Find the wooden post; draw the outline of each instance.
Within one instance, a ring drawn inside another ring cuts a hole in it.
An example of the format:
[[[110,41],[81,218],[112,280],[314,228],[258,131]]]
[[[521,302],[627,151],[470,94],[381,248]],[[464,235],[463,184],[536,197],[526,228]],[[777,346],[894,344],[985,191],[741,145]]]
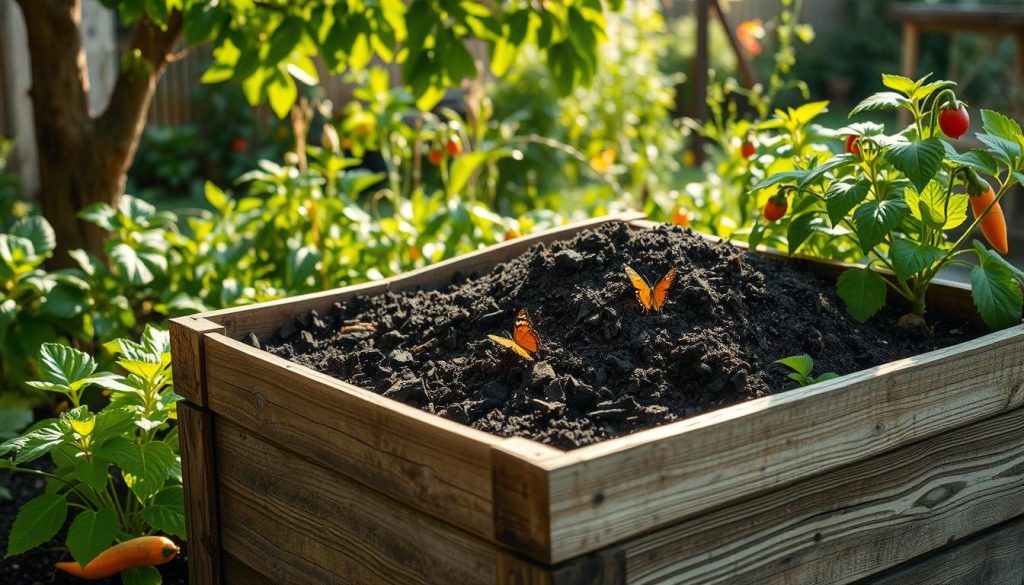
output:
[[[213,417],[211,413],[186,402],[178,402],[177,410],[188,539],[189,579],[190,585],[219,585],[221,581],[219,510],[217,500],[216,470],[213,441]]]
[[[31,87],[31,74],[25,26],[20,10],[13,0],[0,0],[0,12],[4,16],[0,21],[0,42],[3,46],[1,52],[5,61],[3,69],[5,77],[3,86],[6,93],[5,100],[8,127],[15,142],[15,147],[10,167],[20,176],[25,193],[32,199],[39,190],[39,172],[33,111],[33,107],[28,93]]]

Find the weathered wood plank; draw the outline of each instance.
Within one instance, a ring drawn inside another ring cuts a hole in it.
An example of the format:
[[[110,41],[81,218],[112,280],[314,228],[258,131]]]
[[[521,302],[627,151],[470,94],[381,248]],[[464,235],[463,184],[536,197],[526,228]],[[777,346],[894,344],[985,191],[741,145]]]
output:
[[[550,463],[549,483],[552,562],[559,562],[598,549],[704,511],[871,457],[890,450],[1024,405],[1024,326],[1019,326],[963,344],[844,376],[835,380],[736,405],[687,420],[575,450]]]
[[[232,555],[228,554],[222,554],[224,582],[225,585],[277,585],[277,583],[260,573]]]
[[[484,538],[493,538],[493,522],[490,449],[504,439],[441,418],[329,377],[217,334],[206,341],[205,350],[209,400],[211,411],[246,428],[256,430],[266,439],[354,479],[375,490],[409,504]]]
[[[177,402],[177,419],[182,469],[182,477],[185,495],[185,508],[189,547],[189,573],[191,585],[219,585],[221,581],[219,526],[217,506],[216,477],[218,470],[216,466],[213,445],[214,430],[213,417],[209,412],[184,402]]]
[[[224,333],[224,327],[200,317],[189,316],[169,320],[169,332],[173,365],[172,373],[175,387],[175,392],[200,407],[206,407],[206,397],[204,387],[204,373],[202,353],[203,337],[210,333]]]
[[[220,461],[219,482],[222,492],[223,528],[226,551],[255,564],[251,552],[257,550],[266,563],[255,568],[278,582],[289,583],[303,574],[320,579],[305,582],[385,583],[410,584],[496,582],[498,548],[461,530],[382,495],[346,477],[271,444],[231,422],[216,425],[216,443]]]
[[[1021,585],[1024,581],[1024,518],[1018,518],[926,557],[910,562],[882,575],[869,577],[859,582],[860,585],[897,585],[920,584],[967,585]]]
[[[844,583],[872,575],[1024,513],[1024,409],[1018,409],[867,460],[798,482],[785,488],[728,506],[622,545],[626,560],[629,584],[765,584]],[[896,581],[902,583],[946,583],[940,580]]]
[[[378,281],[247,306],[203,313],[202,317],[223,325],[227,336],[238,339],[252,331],[261,339],[275,332],[286,322],[313,309],[323,313],[329,310],[333,303],[343,301],[360,295],[367,296],[418,287],[436,286],[449,283],[455,274],[490,270],[495,264],[509,260],[523,253],[533,245],[567,239],[577,232],[610,222],[629,221],[643,217],[642,213],[629,212],[605,216],[554,228],[507,241],[484,249],[399,275]]]

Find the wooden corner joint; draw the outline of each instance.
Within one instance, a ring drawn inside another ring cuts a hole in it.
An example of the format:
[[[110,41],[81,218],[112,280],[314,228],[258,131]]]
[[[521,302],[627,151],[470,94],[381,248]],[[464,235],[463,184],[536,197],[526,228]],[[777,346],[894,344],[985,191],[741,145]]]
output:
[[[548,471],[513,446],[496,445],[491,451],[494,523],[494,533],[495,541],[542,563],[550,563],[551,556],[550,505]]]
[[[175,392],[190,402],[204,408],[207,404],[204,379],[203,338],[212,333],[225,333],[225,327],[199,316],[189,316],[171,319],[169,327],[172,359],[172,369]]]

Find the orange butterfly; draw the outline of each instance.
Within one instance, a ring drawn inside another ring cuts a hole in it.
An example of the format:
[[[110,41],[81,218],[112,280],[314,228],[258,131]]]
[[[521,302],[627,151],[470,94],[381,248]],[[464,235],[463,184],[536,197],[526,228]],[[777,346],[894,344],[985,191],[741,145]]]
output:
[[[625,271],[632,284],[636,290],[636,296],[645,312],[650,310],[661,311],[666,299],[668,290],[674,280],[677,271],[676,267],[672,267],[653,288],[650,285],[640,274],[627,265]]]
[[[517,310],[512,339],[507,338],[495,335],[487,335],[491,340],[500,345],[510,348],[522,357],[529,361],[533,360],[531,354],[535,353],[539,350],[540,340],[539,336],[534,329],[526,308]]]

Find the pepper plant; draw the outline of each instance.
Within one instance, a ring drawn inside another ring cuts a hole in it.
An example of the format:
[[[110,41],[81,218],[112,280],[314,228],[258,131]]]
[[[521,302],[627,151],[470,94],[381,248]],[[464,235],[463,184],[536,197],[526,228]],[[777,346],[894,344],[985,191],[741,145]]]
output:
[[[885,75],[882,83],[890,90],[870,96],[851,111],[851,117],[866,112],[905,109],[913,116],[910,126],[889,134],[883,125],[867,122],[851,124],[837,133],[846,140],[846,152],[831,156],[812,156],[792,171],[774,174],[755,186],[763,202],[786,203],[791,212],[780,221],[757,220],[750,241],[755,246],[768,234],[784,239],[790,253],[843,241],[849,248],[831,256],[859,261],[863,268],[846,271],[838,280],[837,291],[852,316],[863,322],[882,309],[890,292],[905,301],[910,310],[900,321],[909,326],[924,324],[927,288],[942,268],[956,264],[970,267],[973,299],[982,317],[993,330],[1020,323],[1023,301],[1020,285],[1024,274],[991,248],[1006,252],[1005,225],[999,203],[1011,187],[1024,180],[1024,136],[1018,123],[995,111],[981,110],[984,131],[976,135],[983,147],[959,153],[942,131],[962,135],[965,126],[942,121],[948,111],[958,112],[963,105],[956,99],[953,82]],[[989,245],[975,239],[972,247],[962,247],[979,227]],[[968,223],[968,207],[972,207],[973,219]],[[966,261],[973,256],[977,264]]]
[[[116,541],[160,532],[185,539],[183,494],[177,428],[170,423],[175,419],[175,404],[180,398],[172,389],[168,333],[151,326],[146,328],[139,343],[122,338],[108,344],[124,374],[97,371],[97,364],[90,355],[62,344],[45,344],[41,351],[42,379],[29,383],[36,388],[61,395],[69,407],[56,418],[39,421],[19,436],[0,444],[0,469],[43,476],[49,481],[46,491],[21,507],[8,537],[7,556],[20,554],[51,540],[72,516],[65,541],[72,557],[83,566]],[[127,570],[122,577],[125,583],[159,583],[159,573],[151,567]],[[84,398],[87,389],[95,387],[109,392],[109,404],[94,413]],[[46,456],[50,461],[46,466],[33,463]]]

